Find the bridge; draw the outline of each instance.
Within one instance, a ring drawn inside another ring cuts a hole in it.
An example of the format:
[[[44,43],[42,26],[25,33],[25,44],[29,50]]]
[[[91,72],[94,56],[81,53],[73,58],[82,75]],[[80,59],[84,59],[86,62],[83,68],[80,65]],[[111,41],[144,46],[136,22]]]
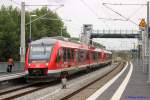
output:
[[[139,31],[137,30],[93,30],[91,34],[91,39],[94,38],[139,38]]]

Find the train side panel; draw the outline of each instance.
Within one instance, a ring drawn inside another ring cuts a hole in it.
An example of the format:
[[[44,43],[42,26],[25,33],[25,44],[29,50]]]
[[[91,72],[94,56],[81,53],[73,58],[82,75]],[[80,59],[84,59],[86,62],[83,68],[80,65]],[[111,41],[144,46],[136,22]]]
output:
[[[98,49],[97,49],[94,47],[92,47],[92,48],[86,45],[81,44],[77,44],[69,42],[61,41],[59,40],[53,44],[52,49],[50,49],[50,53],[49,58],[48,58],[45,60],[40,60],[36,58],[35,60],[31,59],[32,57],[32,49],[34,50],[34,46],[33,48],[29,47],[26,54],[25,71],[27,74],[27,79],[33,81],[38,81],[43,82],[51,80],[49,79],[54,79],[59,78],[64,75],[72,74],[81,70],[85,70],[89,69],[93,67],[100,67],[99,65],[109,64],[111,61],[111,53],[104,50]],[[33,54],[36,54],[38,52],[40,52],[41,53],[40,49],[35,49],[36,53],[34,52],[33,52]],[[42,47],[44,45],[43,42],[39,42],[41,41],[39,39],[38,43],[42,43],[41,44]],[[47,53],[49,51],[42,51],[42,55],[43,54]],[[45,46],[41,49],[46,50],[47,46],[46,48]],[[36,57],[41,57],[44,55],[40,56],[37,54],[38,56]],[[38,48],[42,48],[40,47],[38,47]],[[45,41],[44,39],[43,41]],[[47,43],[46,41],[45,43]],[[49,50],[48,48],[47,50]],[[31,51],[31,55],[30,53]]]

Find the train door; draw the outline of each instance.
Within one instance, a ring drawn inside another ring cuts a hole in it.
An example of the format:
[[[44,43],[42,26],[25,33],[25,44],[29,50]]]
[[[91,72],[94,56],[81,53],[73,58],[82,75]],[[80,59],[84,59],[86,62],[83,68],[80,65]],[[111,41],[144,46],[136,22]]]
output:
[[[101,62],[104,62],[104,52],[102,50],[101,55]]]
[[[71,57],[70,62],[70,67],[73,66],[75,66],[75,62],[74,59],[75,53],[74,49],[70,49],[70,55],[71,55],[70,59]]]
[[[63,51],[61,47],[58,51],[56,60],[57,66],[58,68],[62,68],[63,66]]]
[[[70,67],[74,65],[73,58],[74,55],[72,54],[74,53],[73,49],[69,48],[67,50],[67,55],[68,67]]]
[[[90,51],[87,50],[86,58],[87,60],[88,66],[90,66]]]
[[[74,61],[75,65],[78,65],[78,57],[79,59],[78,54],[78,49],[74,49]]]
[[[99,62],[101,63],[102,62],[101,59],[101,53],[103,52],[99,52]]]
[[[67,48],[63,48],[63,68],[67,68],[68,66],[68,57],[67,50],[68,52]]]
[[[98,52],[96,52],[96,63],[98,64],[99,63],[99,59]]]
[[[89,50],[89,61],[91,67],[92,61],[92,52],[93,51]]]

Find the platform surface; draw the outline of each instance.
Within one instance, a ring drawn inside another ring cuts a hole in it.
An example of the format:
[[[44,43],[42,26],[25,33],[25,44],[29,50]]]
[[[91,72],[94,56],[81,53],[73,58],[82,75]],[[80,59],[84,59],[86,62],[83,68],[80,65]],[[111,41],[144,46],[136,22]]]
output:
[[[148,82],[148,74],[143,72],[142,66],[139,66],[139,64],[134,62],[133,65],[133,72],[130,80],[121,98],[121,100],[132,100],[134,99],[139,100],[143,99],[141,100],[150,100],[150,82]]]
[[[1,72],[0,75],[0,82],[3,81],[4,81],[17,78],[25,76],[25,72],[23,71],[14,71],[10,72]]]
[[[143,72],[143,70],[142,66],[139,66],[140,64],[133,62],[132,61],[133,66],[133,70],[130,78],[125,89],[121,89],[123,90],[122,96],[121,94],[120,100],[150,100],[150,82],[148,82],[148,74]],[[93,94],[94,96],[94,94],[99,95],[96,98],[96,100],[115,100],[111,98],[115,95],[115,94],[118,89],[119,91],[119,88],[125,79],[128,75],[130,70],[131,70],[131,68],[130,63],[127,68],[125,70],[119,77],[116,81],[113,82],[105,91],[100,94],[100,93],[97,92],[100,91],[101,88]],[[87,99],[90,100],[92,99]],[[115,96],[117,97],[117,95]],[[117,100],[119,99],[115,99]]]

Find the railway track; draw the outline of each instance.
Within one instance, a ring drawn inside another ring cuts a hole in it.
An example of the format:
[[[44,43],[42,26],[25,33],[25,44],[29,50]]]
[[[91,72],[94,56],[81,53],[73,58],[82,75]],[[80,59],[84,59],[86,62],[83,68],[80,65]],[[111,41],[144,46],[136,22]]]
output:
[[[97,91],[95,90],[97,90],[101,87],[112,78],[118,73],[122,70],[125,64],[123,61],[122,63],[121,63],[115,68],[111,71],[101,77],[100,77],[97,79],[88,84],[81,88],[63,97],[59,98],[61,100],[76,100],[78,97],[78,100],[84,100],[86,99],[95,92]]]
[[[39,91],[39,92],[44,90],[48,88],[52,88],[50,89],[54,91],[55,86],[56,87],[59,89],[60,89],[60,85],[59,85],[60,83],[56,81],[54,82],[42,84],[31,84],[22,86],[15,89],[7,90],[6,92],[6,90],[1,92],[0,90],[0,100],[6,100],[15,99],[21,97],[26,97],[26,95],[31,95],[31,93],[35,95],[37,94],[35,93]],[[96,79],[95,81],[86,86],[82,88],[77,91],[73,91],[75,92],[68,94],[70,95],[64,96],[66,97],[58,98],[64,100],[72,98],[74,96],[86,88],[92,84],[96,82]],[[114,71],[116,69],[115,67]],[[23,99],[18,99],[21,100]],[[74,81],[74,78],[73,79]]]
[[[84,74],[79,77],[75,77],[75,78],[72,79],[67,82],[67,89],[61,89],[61,84],[56,84],[58,85],[51,86],[42,90],[35,92],[32,93],[21,97],[16,100],[32,99],[30,100],[34,99],[35,100],[58,100],[62,99],[67,96],[67,95],[72,93],[78,89],[84,86],[90,82],[98,78],[99,77],[104,75],[115,68],[116,68],[119,63],[116,63],[110,66],[107,66],[103,68],[98,69],[100,70],[93,71],[89,73]],[[76,97],[75,100],[77,99]],[[79,73],[78,75],[79,76]]]
[[[21,86],[18,87],[14,89],[10,89],[2,92],[0,92],[0,100],[10,100],[23,96],[36,91],[46,88],[52,85],[56,84],[58,83],[55,82],[51,83],[47,84],[49,83],[34,83]]]

